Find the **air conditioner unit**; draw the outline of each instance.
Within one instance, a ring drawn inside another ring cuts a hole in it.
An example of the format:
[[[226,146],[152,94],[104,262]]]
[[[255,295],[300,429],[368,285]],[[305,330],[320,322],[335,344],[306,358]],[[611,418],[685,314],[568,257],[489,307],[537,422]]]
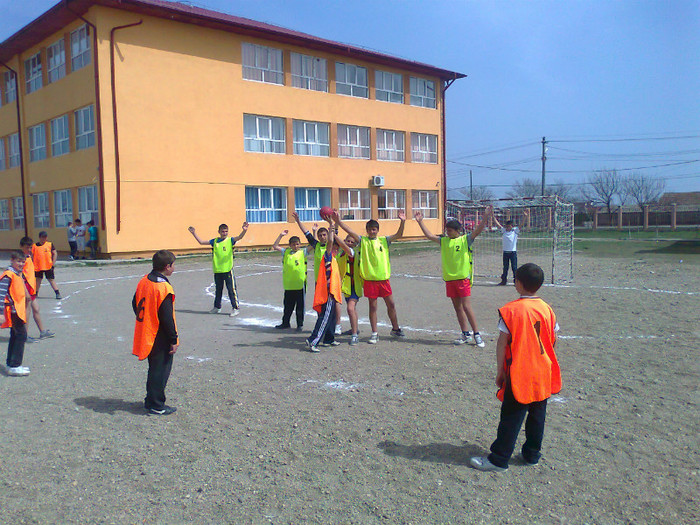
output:
[[[384,185],[384,177],[380,175],[373,175],[371,179],[371,185],[377,187],[385,186]]]

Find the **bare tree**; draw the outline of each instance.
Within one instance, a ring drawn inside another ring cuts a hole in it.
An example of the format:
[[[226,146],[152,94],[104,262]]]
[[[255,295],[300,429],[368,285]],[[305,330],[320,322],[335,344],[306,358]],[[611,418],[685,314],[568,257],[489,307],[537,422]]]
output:
[[[460,192],[465,196],[467,200],[482,201],[492,201],[495,197],[495,195],[491,189],[487,186],[478,185],[473,187],[473,191],[470,191],[470,187],[460,189]]]
[[[546,191],[547,195],[553,195],[559,197],[561,200],[569,202],[573,198],[573,194],[570,185],[564,183],[560,180],[556,180],[553,184],[546,186]]]
[[[534,180],[528,178],[525,178],[518,180],[512,185],[512,189],[506,193],[507,197],[512,198],[532,198],[540,195],[541,184]]]
[[[615,202],[623,202],[624,198],[623,183],[623,177],[614,169],[610,170],[602,170],[596,171],[587,178],[586,182],[581,191],[586,200],[596,205],[607,207],[608,214],[612,214],[612,207]]]
[[[657,202],[663,193],[665,188],[665,180],[638,173],[635,173],[624,179],[624,193],[628,196],[643,210],[645,205]]]

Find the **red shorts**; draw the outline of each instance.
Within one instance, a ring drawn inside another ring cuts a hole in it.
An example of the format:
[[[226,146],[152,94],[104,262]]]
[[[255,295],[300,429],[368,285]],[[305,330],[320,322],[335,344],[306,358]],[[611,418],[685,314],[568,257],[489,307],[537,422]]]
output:
[[[466,278],[465,279],[455,280],[445,282],[446,286],[446,293],[447,297],[453,298],[457,298],[468,297],[471,295],[471,286],[470,279]]]
[[[363,286],[364,296],[370,299],[382,298],[387,297],[392,295],[392,291],[389,280],[377,281],[369,281],[365,280]]]

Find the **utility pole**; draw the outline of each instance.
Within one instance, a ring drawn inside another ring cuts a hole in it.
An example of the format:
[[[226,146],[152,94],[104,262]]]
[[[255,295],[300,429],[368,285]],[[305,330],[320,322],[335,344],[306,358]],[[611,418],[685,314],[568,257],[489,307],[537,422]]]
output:
[[[541,188],[541,195],[544,196],[545,194],[545,174],[546,152],[546,145],[547,143],[545,137],[542,137],[542,165]]]
[[[473,183],[472,174],[472,170],[470,170],[470,200],[472,201],[474,200],[473,191]]]

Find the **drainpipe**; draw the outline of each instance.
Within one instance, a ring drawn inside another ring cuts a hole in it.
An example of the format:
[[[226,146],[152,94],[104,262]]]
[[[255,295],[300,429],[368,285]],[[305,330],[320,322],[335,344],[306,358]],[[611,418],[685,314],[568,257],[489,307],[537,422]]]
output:
[[[16,93],[15,101],[17,118],[19,151],[20,157],[20,174],[22,197],[23,212],[24,218],[24,225],[25,237],[28,236],[27,200],[26,198],[24,165],[23,152],[23,148],[21,118],[20,103],[19,99],[20,95],[20,90],[18,80],[18,73],[5,63],[0,61],[0,64],[13,73],[14,77]]]
[[[97,134],[98,160],[98,171],[100,199],[102,204],[101,223],[102,231],[106,230],[106,221],[104,176],[102,139],[102,130],[101,126],[102,122],[101,113],[99,76],[99,70],[97,40],[97,29],[95,25],[81,15],[71,9],[68,4],[68,0],[64,0],[64,4],[65,8],[79,19],[83,21],[91,28],[93,36],[93,61],[95,89],[95,111]]]
[[[115,31],[140,25],[144,22],[141,20],[138,22],[112,28],[110,34],[110,57],[111,79],[112,105],[114,138],[115,160],[116,194],[116,229],[117,235],[120,231],[121,215],[121,188],[120,165],[117,113],[116,90],[115,65],[114,55],[115,43]]]
[[[441,97],[442,101],[441,114],[442,147],[442,168],[443,212],[443,229],[445,224],[446,218],[447,185],[446,184],[446,134],[445,111],[445,92],[457,78],[453,78],[442,83]]]

